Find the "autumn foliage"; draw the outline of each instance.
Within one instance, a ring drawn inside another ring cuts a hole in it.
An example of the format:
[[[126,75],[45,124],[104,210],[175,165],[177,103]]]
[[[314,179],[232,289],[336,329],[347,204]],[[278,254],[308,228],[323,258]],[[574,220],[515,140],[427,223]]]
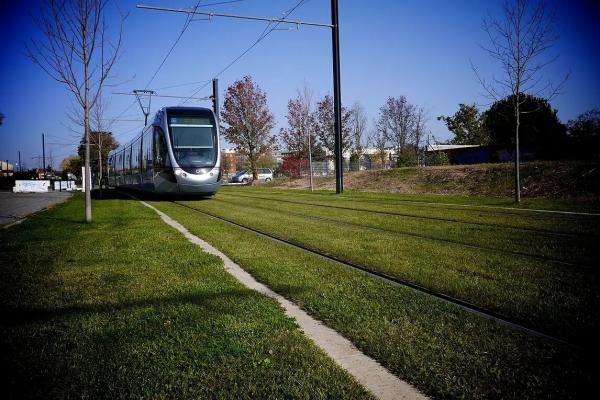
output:
[[[279,168],[280,172],[285,175],[292,178],[297,178],[301,177],[303,171],[308,171],[309,167],[309,163],[308,159],[301,158],[291,155],[284,156],[281,164]]]
[[[253,171],[254,180],[257,180],[257,162],[260,156],[266,153],[274,146],[276,139],[271,133],[274,123],[274,118],[267,105],[266,95],[249,75],[242,79],[235,82],[227,88],[223,109],[221,113],[221,120],[225,125],[222,131],[226,139],[231,143],[235,145],[239,153],[248,157],[249,168]]]

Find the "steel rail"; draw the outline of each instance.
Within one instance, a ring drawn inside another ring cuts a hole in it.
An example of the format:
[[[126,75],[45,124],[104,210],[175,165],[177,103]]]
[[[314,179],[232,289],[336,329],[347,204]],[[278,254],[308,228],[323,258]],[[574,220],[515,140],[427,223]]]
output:
[[[415,292],[430,296],[446,303],[460,308],[472,314],[478,315],[482,317],[517,331],[533,336],[539,337],[569,346],[575,349],[580,349],[580,346],[567,340],[552,334],[544,332],[533,327],[526,326],[523,321],[517,320],[489,310],[476,305],[430,289],[412,282],[394,277],[381,272],[375,271],[359,264],[343,260],[343,259],[321,252],[297,242],[280,238],[263,231],[234,221],[212,213],[189,206],[178,201],[172,201],[172,203],[192,211],[226,223],[250,232],[262,237],[278,242],[314,255],[334,262],[344,267],[352,269],[394,285],[411,289]]]
[[[522,257],[529,258],[561,264],[579,269],[597,269],[594,265],[570,262],[562,259],[535,254],[478,245],[463,242],[456,240],[441,238],[433,236],[410,232],[401,231],[346,221],[339,219],[317,216],[289,210],[274,210],[271,208],[254,205],[242,204],[236,203],[222,199],[213,199],[216,201],[224,202],[235,206],[261,210],[274,211],[300,217],[303,217],[320,221],[337,223],[349,226],[389,233],[396,235],[407,236],[439,242],[451,244],[477,250],[487,251],[499,254],[509,254]]]

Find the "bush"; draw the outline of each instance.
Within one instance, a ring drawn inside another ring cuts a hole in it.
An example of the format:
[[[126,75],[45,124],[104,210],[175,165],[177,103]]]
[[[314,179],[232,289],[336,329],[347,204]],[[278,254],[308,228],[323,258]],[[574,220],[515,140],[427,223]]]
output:
[[[450,164],[448,156],[445,152],[441,151],[437,151],[427,156],[427,164],[433,166],[449,165]]]
[[[415,151],[414,150],[409,148],[410,149],[404,149],[399,155],[397,159],[397,167],[412,167],[417,165],[417,156]]]
[[[307,159],[303,159],[288,155],[283,157],[282,163],[278,169],[278,173],[279,173],[292,178],[298,178],[302,176],[302,170],[306,171],[309,167],[309,163]]]

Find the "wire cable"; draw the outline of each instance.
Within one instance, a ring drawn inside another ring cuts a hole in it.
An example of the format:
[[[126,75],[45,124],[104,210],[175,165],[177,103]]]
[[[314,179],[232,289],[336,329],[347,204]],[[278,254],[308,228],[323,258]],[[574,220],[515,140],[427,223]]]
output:
[[[213,79],[217,78],[230,68],[243,57],[262,41],[282,23],[280,22],[275,23],[273,27],[270,26],[274,24],[271,22],[269,22],[263,31],[255,41],[244,51],[240,55],[235,58],[215,75],[214,75]],[[292,8],[284,13],[284,17],[281,19],[286,19],[290,15],[298,8],[308,0],[301,0]],[[207,87],[209,83],[206,83],[199,88],[195,91],[186,99],[179,103],[180,105],[188,102],[191,98],[196,96],[200,91]]]

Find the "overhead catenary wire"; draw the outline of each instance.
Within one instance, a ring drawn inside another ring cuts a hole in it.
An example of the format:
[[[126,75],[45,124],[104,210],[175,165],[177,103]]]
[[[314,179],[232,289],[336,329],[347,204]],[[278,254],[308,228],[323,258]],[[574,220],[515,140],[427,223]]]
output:
[[[145,86],[144,90],[146,90],[156,77],[164,65],[168,58],[191,23],[192,18],[188,17],[186,20],[180,33],[158,66],[150,79]],[[111,124],[120,118],[124,114],[128,111],[136,104],[137,100],[133,100],[123,111],[114,118],[110,120]],[[194,9],[197,9],[200,5],[201,0],[199,0],[196,5]]]
[[[217,78],[230,68],[248,53],[257,45],[267,37],[274,30],[290,15],[298,8],[309,0],[300,0],[295,6],[284,13],[284,17],[280,19],[279,18],[280,22],[276,22],[274,26],[271,28],[273,21],[266,19],[269,23],[255,41],[246,49],[242,53],[236,57],[223,68],[219,72],[213,76],[213,80]],[[189,96],[190,99],[197,95],[198,93],[209,85],[212,80],[211,80],[206,83],[193,92],[191,96]],[[187,99],[179,104],[185,104],[190,100]]]

